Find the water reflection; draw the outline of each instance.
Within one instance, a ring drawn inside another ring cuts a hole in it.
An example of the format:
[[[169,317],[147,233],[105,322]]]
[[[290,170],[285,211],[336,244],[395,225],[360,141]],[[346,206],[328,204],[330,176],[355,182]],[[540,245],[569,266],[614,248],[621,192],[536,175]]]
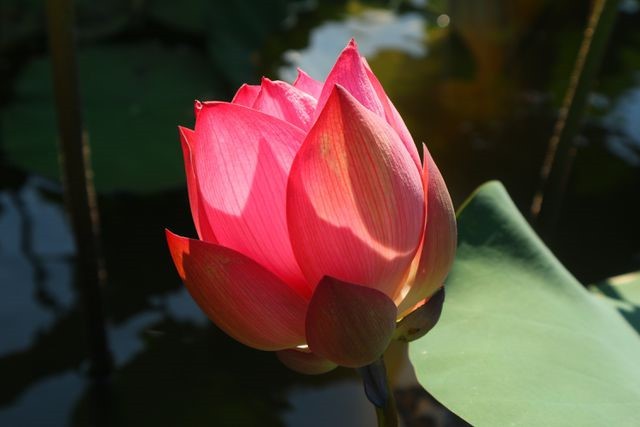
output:
[[[331,20],[323,23],[310,31],[308,44],[304,49],[296,50],[288,50],[283,53],[283,58],[288,64],[280,68],[279,75],[282,80],[293,82],[297,75],[297,68],[300,67],[313,77],[319,79],[324,79],[329,72],[338,54],[345,47],[345,40],[355,37],[358,43],[360,53],[366,57],[374,56],[379,50],[388,49],[403,52],[416,57],[424,56],[427,50],[424,42],[425,34],[425,19],[423,15],[415,12],[411,12],[399,14],[387,9],[366,9],[354,15],[345,17],[342,21]]]
[[[359,412],[364,406],[372,414],[359,383],[351,371],[341,370],[321,378],[301,377],[281,366],[272,353],[254,351],[234,341],[216,329],[204,316],[173,274],[162,238],[162,223],[179,216],[173,225],[191,235],[185,191],[150,196],[138,203],[148,206],[165,206],[165,216],[152,216],[121,196],[101,198],[101,206],[111,214],[104,217],[106,261],[112,278],[107,291],[109,311],[107,330],[116,369],[111,382],[98,390],[91,386],[85,371],[87,366],[82,315],[76,304],[72,271],[74,250],[62,210],[60,188],[32,176],[16,189],[0,192],[0,233],[7,238],[0,249],[1,307],[0,376],[4,379],[0,395],[0,425],[38,426],[43,425],[97,425],[114,426],[167,425],[198,426],[210,420],[216,425],[274,426],[289,425],[308,425],[299,417],[304,414],[327,418],[326,399],[333,402],[336,425],[370,425],[370,417],[360,424],[340,424],[340,419],[361,420]],[[45,273],[42,286],[56,303],[48,306],[35,297],[34,264],[42,265]],[[129,271],[132,254],[138,256],[144,250],[146,262],[136,258],[138,266],[153,265],[156,273],[144,270],[136,274]],[[157,281],[141,294],[136,288],[139,278]],[[23,221],[30,221],[28,227],[30,239],[25,239]],[[25,255],[23,245],[26,241],[33,255]],[[150,245],[147,234],[157,235],[157,241]],[[16,207],[16,199],[24,204],[24,209]],[[135,228],[138,234],[131,233],[129,227]],[[127,239],[127,248],[120,243]],[[134,308],[131,299],[138,300]]]
[[[375,413],[370,403],[362,392],[362,385],[356,377],[352,379],[335,382],[323,388],[317,388],[301,386],[292,387],[289,391],[290,408],[284,413],[283,418],[286,425],[293,426],[319,427],[343,425],[347,426],[360,427],[374,426],[376,422]],[[329,411],[327,407],[327,402],[333,402]]]
[[[0,193],[0,234],[3,238],[0,244],[0,282],[5,293],[0,300],[0,335],[2,339],[0,347],[0,356],[28,348],[37,334],[46,330],[57,316],[70,308],[74,297],[71,284],[72,266],[70,258],[74,253],[73,241],[59,204],[47,198],[47,194],[59,194],[59,187],[50,182],[31,176],[20,189]]]
[[[612,109],[603,119],[603,123],[611,132],[606,138],[606,144],[609,149],[620,158],[632,166],[640,167],[640,119],[640,87],[636,87],[627,91],[621,95]]]

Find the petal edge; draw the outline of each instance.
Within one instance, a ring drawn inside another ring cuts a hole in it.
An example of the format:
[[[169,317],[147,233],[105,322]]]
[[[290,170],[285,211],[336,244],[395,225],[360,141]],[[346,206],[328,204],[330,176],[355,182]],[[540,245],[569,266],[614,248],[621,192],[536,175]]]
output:
[[[192,217],[197,233],[201,240],[216,244],[217,241],[206,216],[203,210],[203,202],[192,157],[192,147],[194,143],[195,135],[194,131],[185,127],[179,126],[179,131],[183,155],[188,195]]]
[[[410,281],[410,288],[399,307],[400,313],[404,315],[406,310],[411,308],[420,301],[432,295],[443,283],[450,270],[455,258],[457,243],[457,224],[452,201],[443,178],[438,169],[426,146],[423,145],[424,166],[423,179],[427,186],[427,217],[421,251],[417,259],[417,264],[414,268],[413,277]]]

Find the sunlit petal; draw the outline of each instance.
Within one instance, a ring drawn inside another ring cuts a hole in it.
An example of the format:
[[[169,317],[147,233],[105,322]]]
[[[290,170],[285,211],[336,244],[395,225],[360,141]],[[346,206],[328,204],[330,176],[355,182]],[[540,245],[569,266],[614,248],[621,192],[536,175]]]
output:
[[[285,209],[287,177],[294,157],[304,137],[302,130],[281,120],[242,106],[226,103],[205,103],[196,123],[195,132],[198,140],[194,152],[195,165],[208,219],[219,243],[244,254],[266,267],[288,283],[300,287],[308,287],[293,255],[287,229]]]
[[[253,108],[266,114],[285,120],[293,125],[305,130],[310,127],[317,102],[315,98],[303,91],[285,82],[279,81],[272,81],[263,77],[260,91],[253,104]]]
[[[316,123],[309,133],[292,166],[287,192],[287,217],[292,244],[300,266],[311,284],[316,283],[325,275],[376,288],[392,296],[414,255],[422,234],[425,206],[421,178],[410,157],[395,132],[379,117],[364,107],[343,88],[337,86]]]

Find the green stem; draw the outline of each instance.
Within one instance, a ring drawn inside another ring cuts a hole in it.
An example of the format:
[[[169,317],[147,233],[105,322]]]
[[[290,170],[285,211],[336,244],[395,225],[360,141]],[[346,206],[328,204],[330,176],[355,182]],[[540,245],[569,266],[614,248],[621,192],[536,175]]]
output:
[[[562,199],[564,195],[576,150],[574,139],[580,128],[581,121],[586,110],[589,92],[598,72],[615,20],[620,0],[595,0],[564,98],[547,150],[540,173],[540,181],[530,208],[530,214],[533,221],[538,222],[539,228],[543,235],[550,235],[558,220]]]
[[[382,357],[371,364],[357,370],[363,379],[366,396],[375,408],[379,427],[398,427],[398,416],[394,394],[389,382],[383,358]]]
[[[398,427],[398,417],[396,403],[392,392],[388,400],[386,405],[382,408],[376,407],[376,412],[378,424],[379,427]]]
[[[101,292],[105,282],[105,275],[99,239],[99,221],[95,190],[93,185],[88,142],[83,128],[78,77],[74,19],[74,0],[47,0],[45,4],[48,27],[48,36],[52,62],[53,82],[59,138],[60,143],[59,147],[62,170],[62,178],[67,208],[73,230],[77,252],[76,262],[79,285],[79,293],[86,320],[90,362],[90,374],[97,380],[106,379],[111,369],[111,358],[107,341]]]

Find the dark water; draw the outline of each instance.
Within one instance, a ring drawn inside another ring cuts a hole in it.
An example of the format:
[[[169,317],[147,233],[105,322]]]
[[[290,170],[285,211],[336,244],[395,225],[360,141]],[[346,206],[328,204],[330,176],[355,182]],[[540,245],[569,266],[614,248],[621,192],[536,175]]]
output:
[[[242,81],[257,81],[259,74],[291,80],[297,65],[321,79],[347,41],[353,35],[417,140],[426,142],[442,171],[457,205],[479,184],[489,179],[501,179],[523,211],[528,209],[546,147],[575,56],[588,11],[587,2],[485,0],[476,2],[445,2],[274,2],[269,8],[261,2],[242,1],[224,7],[217,3],[195,2],[177,9],[172,2],[108,2],[99,7],[79,2],[82,88],[96,169],[108,281],[105,296],[108,335],[116,372],[106,388],[95,388],[87,379],[85,330],[74,278],[74,243],[63,212],[61,188],[55,179],[55,134],[41,13],[27,2],[6,1],[0,9],[2,119],[0,149],[0,426],[242,425],[341,426],[373,425],[374,415],[354,374],[344,369],[321,377],[304,377],[288,371],[271,354],[251,350],[226,337],[205,319],[180,285],[167,251],[162,229],[193,235],[174,125],[189,124],[192,98],[228,98]],[[584,284],[640,267],[640,3],[622,0],[617,24],[589,103],[573,171],[550,246]],[[431,406],[419,425],[454,425],[456,420]],[[404,391],[411,385],[399,350],[390,357]]]

